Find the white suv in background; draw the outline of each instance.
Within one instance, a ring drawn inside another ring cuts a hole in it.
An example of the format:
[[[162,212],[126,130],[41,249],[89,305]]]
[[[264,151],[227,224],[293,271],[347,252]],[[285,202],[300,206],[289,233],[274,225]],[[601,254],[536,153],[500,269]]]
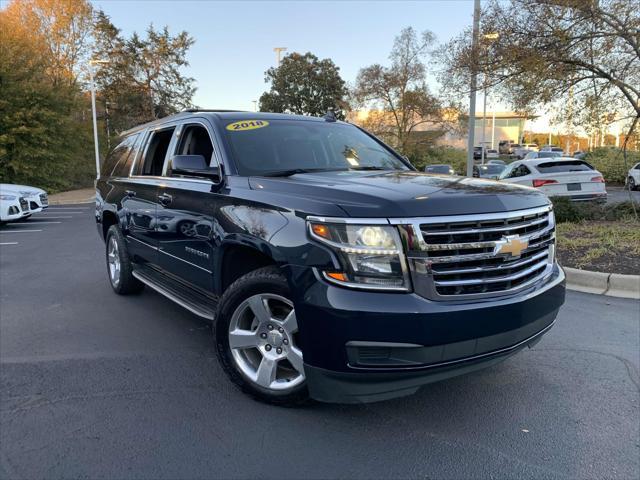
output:
[[[628,172],[627,181],[628,186],[632,190],[640,189],[640,162],[632,167]]]
[[[48,196],[46,191],[40,188],[22,185],[6,184],[0,184],[0,191],[3,194],[12,195],[16,195],[20,197],[24,197],[28,203],[27,210],[31,213],[37,213],[48,207]]]
[[[542,191],[549,197],[567,197],[574,201],[587,201],[592,200],[605,201],[607,197],[604,178],[600,172],[596,170],[587,162],[569,157],[558,157],[554,158],[545,158],[512,162],[502,173],[499,178],[501,181],[534,187]]]

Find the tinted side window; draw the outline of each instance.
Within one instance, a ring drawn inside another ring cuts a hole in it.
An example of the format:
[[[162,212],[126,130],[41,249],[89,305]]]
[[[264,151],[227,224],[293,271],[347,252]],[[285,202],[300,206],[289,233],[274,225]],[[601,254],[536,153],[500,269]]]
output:
[[[102,166],[101,171],[101,176],[112,176],[116,166],[126,161],[139,134],[135,134],[124,138],[116,147],[112,149],[105,159]]]
[[[182,131],[175,155],[201,155],[204,157],[208,164],[211,164],[214,148],[209,134],[206,128],[201,125],[185,125]],[[170,168],[167,174],[170,175]]]
[[[129,152],[125,158],[121,159],[116,166],[112,172],[112,176],[126,177],[130,174],[131,166],[138,154],[143,136],[142,132],[129,137],[130,143],[130,147]]]
[[[529,168],[522,164],[513,167],[512,166],[510,171],[504,173],[504,177],[501,178],[513,178],[527,175],[531,173],[529,169]]]
[[[140,164],[137,170],[137,175],[161,176],[165,158],[168,151],[171,140],[175,127],[172,127],[167,129],[154,131],[149,140],[145,155]]]

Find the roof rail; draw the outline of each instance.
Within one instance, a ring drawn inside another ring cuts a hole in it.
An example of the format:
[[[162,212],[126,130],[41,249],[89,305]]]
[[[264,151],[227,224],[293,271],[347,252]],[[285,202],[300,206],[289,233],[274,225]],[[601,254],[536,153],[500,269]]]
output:
[[[220,113],[229,112],[245,112],[247,111],[228,109],[211,109],[193,108],[189,108],[191,109],[186,109],[182,111],[182,113],[189,112],[187,113],[204,112],[222,112]]]

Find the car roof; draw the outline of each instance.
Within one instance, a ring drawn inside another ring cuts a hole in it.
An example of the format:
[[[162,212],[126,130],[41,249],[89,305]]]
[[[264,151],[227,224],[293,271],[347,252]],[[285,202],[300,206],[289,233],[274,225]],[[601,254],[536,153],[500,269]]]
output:
[[[319,117],[284,113],[258,112],[253,112],[230,110],[198,109],[191,109],[139,125],[121,133],[122,137],[143,129],[160,125],[176,120],[188,119],[190,117],[201,117],[206,116],[214,118],[223,122],[249,120],[286,120],[309,121],[322,122],[326,121],[323,117]],[[345,123],[339,121],[336,123]]]

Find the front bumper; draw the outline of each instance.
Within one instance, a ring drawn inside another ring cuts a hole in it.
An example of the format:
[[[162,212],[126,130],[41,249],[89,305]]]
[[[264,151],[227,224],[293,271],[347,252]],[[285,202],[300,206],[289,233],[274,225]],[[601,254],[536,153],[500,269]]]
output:
[[[304,355],[306,376],[311,396],[317,400],[340,403],[354,403],[384,400],[413,393],[423,385],[490,366],[535,343],[550,329],[564,300],[564,272],[556,265],[552,274],[543,284],[510,297],[471,302],[451,302],[431,301],[414,294],[378,293],[355,291],[329,285],[319,281],[312,285],[295,301],[301,337],[300,342]],[[304,269],[291,268],[293,273],[298,286],[304,284]]]

